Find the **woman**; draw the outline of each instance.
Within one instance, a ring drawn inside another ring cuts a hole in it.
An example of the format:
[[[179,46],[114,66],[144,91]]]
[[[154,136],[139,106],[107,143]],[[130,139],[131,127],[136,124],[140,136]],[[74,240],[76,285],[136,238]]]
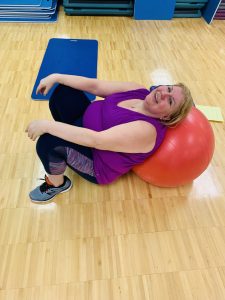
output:
[[[108,184],[127,172],[135,165],[143,162],[147,157],[155,152],[162,142],[165,135],[167,126],[174,126],[186,116],[190,109],[193,102],[190,92],[187,87],[182,84],[153,87],[149,90],[138,84],[129,82],[112,82],[78,76],[59,74],[51,74],[40,81],[37,92],[46,95],[55,83],[59,83],[50,98],[49,105],[54,121],[40,120],[31,122],[26,129],[28,135],[33,141],[40,136],[37,143],[37,152],[46,171],[45,182],[29,193],[32,202],[41,203],[46,203],[52,200],[57,194],[68,191],[72,186],[70,179],[64,175],[67,166],[71,167],[77,173],[87,180],[97,184]],[[91,103],[83,91],[105,98],[104,100],[96,100]]]

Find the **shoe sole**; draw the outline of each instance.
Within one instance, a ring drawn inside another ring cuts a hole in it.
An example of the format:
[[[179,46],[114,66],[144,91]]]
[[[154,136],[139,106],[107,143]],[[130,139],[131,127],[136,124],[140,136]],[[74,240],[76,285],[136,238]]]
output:
[[[62,193],[64,193],[68,191],[72,188],[73,185],[71,181],[71,185],[66,189],[56,194],[49,199],[44,201],[36,200],[34,200],[30,198],[31,200],[31,202],[38,204],[44,204],[42,205],[47,204],[53,202],[53,199],[58,195]]]

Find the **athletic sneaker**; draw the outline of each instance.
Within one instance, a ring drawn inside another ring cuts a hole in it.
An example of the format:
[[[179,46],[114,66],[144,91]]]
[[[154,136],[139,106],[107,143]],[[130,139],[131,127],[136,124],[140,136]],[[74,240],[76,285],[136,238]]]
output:
[[[61,185],[57,187],[53,186],[46,175],[45,174],[45,178],[42,180],[45,180],[45,182],[39,186],[37,187],[29,193],[30,198],[32,202],[39,203],[47,203],[51,201],[57,194],[66,192],[67,191],[71,189],[72,185],[72,183],[70,179],[66,176],[64,176],[64,183]]]

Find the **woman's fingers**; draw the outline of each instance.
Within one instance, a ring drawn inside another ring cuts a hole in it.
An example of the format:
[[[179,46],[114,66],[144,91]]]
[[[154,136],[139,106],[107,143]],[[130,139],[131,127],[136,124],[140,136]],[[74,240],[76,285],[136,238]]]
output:
[[[35,120],[28,124],[28,125],[25,131],[30,139],[34,141],[41,135],[44,134],[45,130],[45,128],[46,120]]]
[[[43,95],[44,93],[45,95],[46,90],[46,86],[40,85],[37,87],[36,94],[38,94],[39,93]]]
[[[33,141],[35,141],[37,137],[34,133],[32,134],[28,134],[28,137]]]
[[[36,90],[36,94],[40,93],[41,94],[45,96],[46,96],[49,91],[52,87],[54,83],[53,77],[50,75],[40,80],[40,82]]]
[[[34,135],[32,135],[31,138],[32,141],[35,141],[36,140],[36,136]]]
[[[32,140],[34,141],[34,133],[33,133],[31,128],[30,125],[31,124],[29,124],[25,131],[26,132],[27,132],[28,137]]]

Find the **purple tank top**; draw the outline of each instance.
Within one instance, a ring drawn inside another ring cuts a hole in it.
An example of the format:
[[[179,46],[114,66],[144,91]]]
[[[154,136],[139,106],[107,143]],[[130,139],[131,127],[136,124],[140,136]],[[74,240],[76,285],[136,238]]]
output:
[[[105,130],[117,125],[139,120],[143,120],[153,125],[156,129],[157,134],[155,146],[149,153],[123,153],[104,150],[92,149],[95,174],[98,183],[103,184],[107,184],[113,181],[120,176],[126,173],[135,165],[143,162],[147,158],[155,152],[162,142],[166,132],[166,127],[156,119],[128,109],[118,106],[118,103],[125,100],[132,99],[139,99],[144,100],[146,96],[151,92],[146,89],[139,89],[125,92],[113,94],[105,98],[105,100],[95,101],[88,106],[83,118],[83,127],[97,131]]]

